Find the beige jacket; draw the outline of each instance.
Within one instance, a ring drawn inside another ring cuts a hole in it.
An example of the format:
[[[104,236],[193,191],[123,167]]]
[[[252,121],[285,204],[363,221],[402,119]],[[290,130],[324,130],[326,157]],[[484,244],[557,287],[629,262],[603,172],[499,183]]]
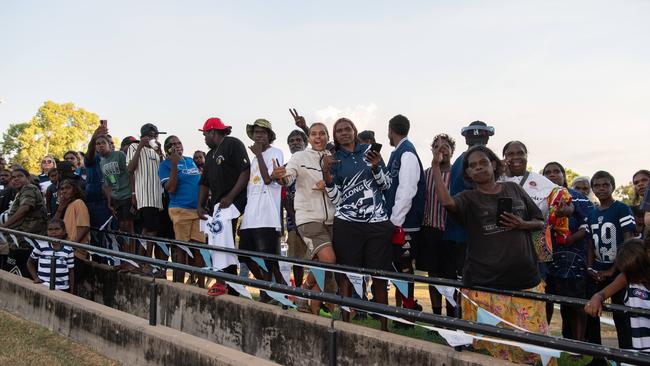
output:
[[[311,222],[321,222],[331,226],[333,221],[335,210],[331,202],[326,193],[313,189],[318,181],[323,180],[322,174],[321,163],[323,156],[331,154],[327,151],[316,151],[308,148],[292,155],[286,166],[286,179],[287,185],[296,184],[296,192],[294,202],[294,206],[296,213],[296,225],[300,225]]]

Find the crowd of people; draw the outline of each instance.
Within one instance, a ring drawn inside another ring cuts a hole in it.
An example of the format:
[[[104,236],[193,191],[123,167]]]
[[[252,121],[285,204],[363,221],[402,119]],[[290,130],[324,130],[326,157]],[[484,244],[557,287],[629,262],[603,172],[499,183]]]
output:
[[[50,154],[42,159],[40,175],[34,176],[18,165],[7,166],[0,161],[0,209],[3,227],[96,245],[99,241],[91,227],[101,227],[113,217],[112,226],[120,231],[279,255],[281,237],[286,237],[289,256],[336,264],[409,273],[420,270],[433,277],[461,279],[465,285],[546,293],[590,299],[586,307],[561,306],[563,337],[600,344],[600,314],[603,300],[611,297],[613,303],[650,308],[650,246],[644,229],[650,218],[649,170],[640,170],[632,176],[635,194],[632,208],[613,197],[616,182],[611,174],[601,170],[588,177],[569,179],[561,162],[548,162],[540,173],[528,170],[528,149],[522,141],[510,141],[503,147],[501,158],[486,145],[496,129],[478,120],[461,129],[467,148],[452,163],[456,139],[443,132],[434,136],[426,162],[409,139],[410,121],[401,114],[388,120],[387,137],[393,149],[386,164],[373,130],[358,132],[353,120],[341,117],[331,127],[318,121],[309,125],[294,108],[290,112],[298,128],[286,137],[291,156],[286,157],[275,144],[277,136],[270,121],[260,118],[244,127],[251,146],[230,135],[233,128],[218,118],[209,118],[200,130],[210,151],[184,155],[183,143],[177,136],[169,135],[160,143],[159,136],[165,134],[152,124],[142,125],[139,138],[127,136],[116,150],[104,120],[93,134],[86,152],[68,151],[60,162]],[[461,314],[464,319],[476,320],[480,307],[529,331],[547,335],[554,304],[465,289],[458,310],[432,286],[428,289],[434,314]],[[36,283],[45,281],[50,271],[45,255],[58,257],[56,288],[73,292],[90,260],[87,252],[41,241],[34,249],[22,238],[12,254]],[[278,263],[213,252],[211,267],[232,274],[251,272],[258,279],[284,282]],[[620,348],[650,351],[650,319],[613,313]],[[315,276],[294,265],[294,285],[353,297],[353,287],[347,276],[327,276],[324,286],[317,283]],[[478,342],[474,345],[496,356],[518,362],[534,362],[536,356],[515,347]],[[167,260],[166,254],[152,243],[123,240],[121,250]],[[200,253],[172,247],[171,261],[202,267],[206,265]],[[387,282],[375,277],[371,285],[372,301],[388,304]],[[420,310],[411,283],[407,295],[396,291],[396,306]],[[315,301],[296,300],[299,310],[316,314],[332,306]],[[174,271],[172,280],[205,286],[205,279]],[[213,296],[234,291],[219,281],[208,290]],[[262,290],[260,302],[273,300]],[[388,330],[386,318],[380,318],[382,330]],[[350,321],[351,313],[342,311],[343,320]],[[126,262],[119,269],[134,270]]]

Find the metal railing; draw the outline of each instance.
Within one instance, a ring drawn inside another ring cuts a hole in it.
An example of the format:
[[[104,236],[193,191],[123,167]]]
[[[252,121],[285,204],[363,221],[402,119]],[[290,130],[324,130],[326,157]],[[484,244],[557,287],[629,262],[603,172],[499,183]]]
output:
[[[464,320],[371,302],[322,292],[318,292],[260,280],[246,278],[236,275],[199,268],[192,266],[165,261],[88,245],[18,231],[4,228],[0,228],[0,232],[3,232],[33,239],[59,243],[73,247],[122,259],[126,259],[167,269],[182,271],[256,288],[309,299],[322,301],[383,315],[404,318],[412,321],[416,321],[448,329],[466,331],[522,343],[555,349],[568,352],[607,358],[618,361],[640,365],[650,365],[650,358],[646,354],[561,338],[497,327]],[[153,299],[150,303],[150,325],[156,325],[156,286],[154,277],[149,294]],[[329,365],[336,365],[336,348],[332,345],[329,357]],[[335,330],[331,327],[330,341],[336,342]],[[280,260],[286,260],[286,257],[273,256]],[[315,265],[321,266],[321,262],[311,262]]]

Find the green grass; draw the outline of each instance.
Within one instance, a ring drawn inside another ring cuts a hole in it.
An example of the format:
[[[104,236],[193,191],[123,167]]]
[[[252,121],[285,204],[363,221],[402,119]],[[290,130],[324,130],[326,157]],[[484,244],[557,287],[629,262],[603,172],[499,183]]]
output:
[[[62,336],[56,334],[43,327],[39,326],[0,310],[0,365],[34,365],[61,366],[101,365],[112,366],[121,364],[98,354]]]

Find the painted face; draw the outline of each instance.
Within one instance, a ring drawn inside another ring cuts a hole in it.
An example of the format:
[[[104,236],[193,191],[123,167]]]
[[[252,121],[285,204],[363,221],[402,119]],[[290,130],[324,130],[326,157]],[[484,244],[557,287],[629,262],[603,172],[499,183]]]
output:
[[[354,143],[354,130],[351,123],[343,121],[338,123],[334,132],[334,137],[337,142],[341,145],[348,145]]]
[[[560,186],[563,186],[565,182],[565,178],[559,166],[555,164],[549,164],[545,169],[543,173],[543,175],[547,178],[552,182]]]
[[[328,134],[324,126],[320,125],[313,125],[309,132],[309,141],[311,145],[313,150],[319,151],[323,151],[325,148],[329,139]]]
[[[607,178],[598,178],[593,181],[592,188],[595,196],[600,200],[607,200],[611,199],[614,188],[611,183],[611,181]]]
[[[512,143],[508,148],[505,153],[506,164],[510,170],[510,173],[514,176],[520,176],[524,174],[526,170],[527,162],[527,154],[524,148],[521,144],[517,143]]]
[[[478,184],[487,183],[495,179],[494,174],[494,166],[487,155],[481,151],[474,151],[468,158],[468,166],[465,173],[469,176],[472,181]]]
[[[650,177],[642,173],[637,173],[633,178],[633,185],[637,196],[643,196],[645,193],[647,187],[650,180]]]
[[[288,140],[288,144],[290,151],[291,154],[304,150],[306,147],[305,141],[303,139],[300,134],[298,134],[291,136]]]

